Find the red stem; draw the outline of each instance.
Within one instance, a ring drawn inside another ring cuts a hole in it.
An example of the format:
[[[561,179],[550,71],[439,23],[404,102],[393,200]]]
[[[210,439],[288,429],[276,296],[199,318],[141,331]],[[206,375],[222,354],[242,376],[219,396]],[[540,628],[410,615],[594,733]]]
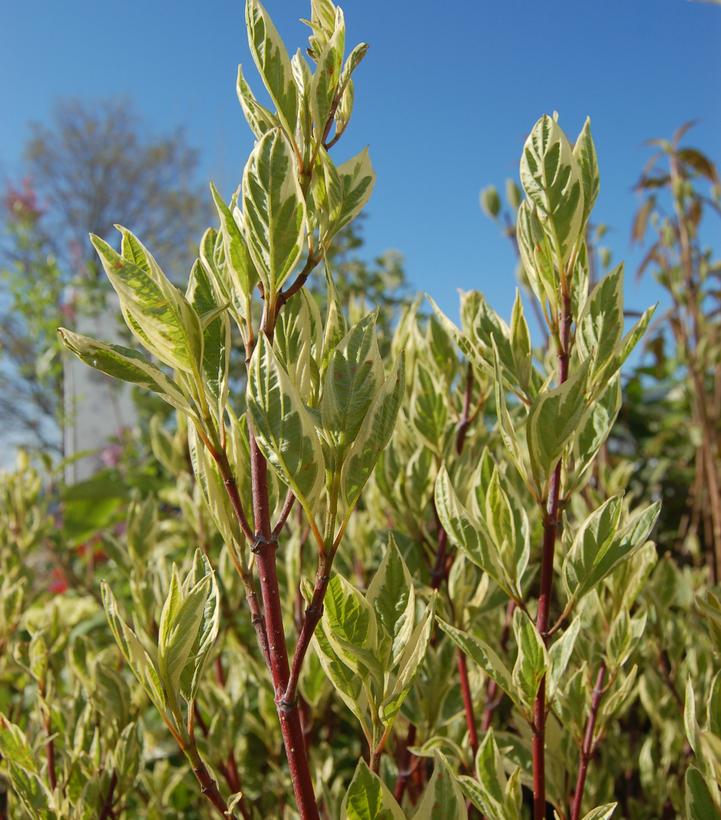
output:
[[[311,601],[306,610],[293,656],[289,679],[282,699],[289,704],[296,701],[297,687],[304,660],[316,627],[322,617],[324,596],[330,579],[330,566],[332,562],[332,557],[323,552],[319,558],[319,562]]]
[[[594,751],[593,737],[599,709],[604,690],[604,683],[606,671],[605,662],[601,662],[592,696],[591,707],[581,750],[578,774],[571,812],[571,820],[579,820],[581,811],[588,766]]]
[[[107,793],[99,816],[99,820],[109,820],[114,816],[113,807],[115,800],[114,794],[117,784],[117,774],[114,770],[109,783],[109,784]]]
[[[552,591],[554,556],[559,519],[562,461],[558,461],[550,479],[547,503],[544,513],[544,531],[540,589],[536,622],[536,628],[543,641],[547,642]],[[540,682],[533,708],[532,740],[534,820],[544,820],[546,815],[545,776],[546,676]],[[560,321],[560,334],[558,354],[559,364],[559,383],[563,384],[567,380],[570,354],[571,303],[569,294],[564,291]]]
[[[417,730],[415,724],[410,724],[404,745],[398,763],[398,777],[395,785],[394,794],[395,799],[400,805],[413,769],[411,766],[411,754],[409,747],[415,745]],[[421,758],[415,758],[416,762]]]
[[[276,705],[297,806],[302,820],[320,820],[308,761],[305,742],[297,701],[287,701],[284,696],[290,677],[289,664],[283,622],[276,562],[277,538],[272,534],[270,518],[266,462],[251,431],[250,438],[250,451],[254,520],[256,531],[254,546],[264,609],[270,667],[276,698]]]

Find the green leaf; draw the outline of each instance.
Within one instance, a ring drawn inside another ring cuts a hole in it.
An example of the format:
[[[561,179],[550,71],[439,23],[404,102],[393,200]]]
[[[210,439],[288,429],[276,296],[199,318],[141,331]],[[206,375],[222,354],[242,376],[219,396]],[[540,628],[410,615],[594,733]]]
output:
[[[348,448],[358,438],[361,427],[375,397],[383,385],[385,376],[376,338],[376,314],[370,314],[353,326],[331,354],[323,381],[323,388],[320,406],[323,433],[333,448],[337,469],[343,461]]]
[[[549,659],[549,670],[547,686],[547,699],[550,703],[558,690],[561,679],[568,665],[580,630],[581,622],[580,617],[576,617],[562,635],[551,647],[548,653]]]
[[[393,667],[397,666],[399,658],[410,638],[413,628],[415,613],[415,592],[411,576],[392,535],[390,535],[384,556],[367,589],[366,599],[374,608],[378,624],[388,636],[390,643],[390,661]]]
[[[535,205],[525,199],[517,210],[516,235],[520,258],[526,278],[535,296],[543,307],[547,300],[553,310],[557,307],[559,296],[560,278],[554,263],[554,255],[551,243],[544,229],[538,210]]]
[[[243,74],[242,68],[239,64],[238,70],[236,88],[238,99],[247,122],[256,138],[261,138],[267,131],[280,127],[280,122],[277,116],[261,105],[255,97]]]
[[[177,386],[160,370],[148,361],[138,352],[128,348],[99,341],[60,327],[58,332],[64,346],[87,364],[111,377],[139,385],[160,395],[166,402],[180,411],[192,415],[192,411],[186,398]]]
[[[0,713],[0,755],[8,761],[32,774],[38,773],[36,757],[21,728],[6,718],[4,714]]]
[[[512,675],[512,680],[518,691],[522,693],[526,705],[531,708],[536,696],[538,688],[548,669],[548,658],[545,646],[536,628],[527,615],[519,608],[515,608],[513,616],[513,629],[517,650],[517,656]]]
[[[685,772],[686,814],[688,820],[707,820],[718,816],[719,808],[712,795],[710,786],[708,782],[697,768],[691,767]],[[717,788],[713,789],[718,792]]]
[[[190,373],[196,372],[202,360],[202,331],[199,318],[181,292],[168,280],[152,257],[134,236],[124,228],[119,228],[123,237],[123,252],[122,256],[100,237],[91,235],[91,239],[113,288],[117,292],[126,324],[147,350],[168,366]]]
[[[326,132],[326,126],[332,111],[341,76],[341,72],[345,46],[345,24],[342,9],[336,8],[334,30],[317,59],[317,66],[312,78],[310,90],[310,110],[316,130],[316,140],[321,142]]]
[[[202,370],[204,377],[204,385],[221,406],[227,398],[229,361],[231,342],[230,324],[225,306],[218,307],[210,280],[204,266],[197,259],[191,271],[186,297],[201,318],[203,329],[203,353]]]
[[[285,369],[303,401],[314,406],[319,390],[320,373],[317,362],[322,344],[322,331],[320,313],[314,296],[303,288],[287,303],[281,313],[275,330],[273,347],[280,364]]]
[[[593,356],[592,374],[604,381],[606,366],[613,358],[622,336],[624,323],[623,308],[623,265],[619,265],[596,285],[584,307],[578,321],[575,339],[577,351],[582,361]]]
[[[473,515],[462,505],[455,492],[445,467],[439,470],[435,486],[435,505],[441,523],[451,542],[461,549],[472,562],[494,579],[510,597],[514,594],[503,568],[493,547],[493,540],[484,523]]]
[[[582,231],[584,211],[584,201],[580,169],[567,138],[554,118],[544,115],[535,125],[524,146],[520,169],[521,182],[530,201],[536,206],[538,215],[557,253],[559,264],[566,264],[576,247]]]
[[[421,619],[407,640],[398,661],[396,677],[389,692],[384,699],[379,711],[382,722],[386,725],[390,725],[395,718],[410,689],[421,663],[424,659],[431,635],[435,610],[435,598],[433,598],[427,607]]]
[[[282,481],[291,488],[299,501],[312,518],[315,511],[314,504],[324,487],[324,460],[320,442],[311,416],[287,374],[277,360],[270,344],[262,333],[250,362],[247,391],[247,406],[259,447]]]
[[[266,290],[266,300],[273,300],[299,260],[304,246],[306,227],[306,209],[291,148],[287,139],[278,128],[266,133],[256,145],[245,167],[242,185],[243,219],[243,233],[252,259]]]
[[[635,513],[626,525],[619,530],[621,511],[621,499],[616,497],[608,500],[589,516],[581,526],[564,561],[563,568],[564,584],[569,595],[577,600],[597,585],[623,560],[628,558],[644,545],[654,525],[660,510],[660,503],[655,503]]]
[[[288,53],[282,40],[267,12],[258,0],[246,0],[246,25],[250,50],[259,72],[289,136],[294,136],[298,117],[298,96]]]
[[[348,514],[353,509],[364,486],[371,474],[381,453],[385,448],[393,431],[398,413],[404,394],[404,360],[402,356],[396,362],[393,369],[377,392],[354,441],[350,447],[342,469],[341,486]]]
[[[478,807],[485,813],[497,816],[502,810],[504,799],[505,776],[494,734],[491,728],[486,734],[478,750],[475,763],[476,776],[484,791],[486,800],[490,803],[488,810],[483,806]]]
[[[254,266],[238,222],[228,206],[222,198],[212,182],[210,186],[214,203],[219,216],[225,263],[226,268],[230,273],[231,282],[238,296],[249,297],[258,279],[258,275]]]
[[[427,446],[438,455],[442,454],[444,440],[448,418],[448,398],[446,390],[424,365],[419,361],[416,366],[416,377],[414,383],[414,390],[410,406],[410,414],[413,425]]]
[[[362,726],[366,737],[370,737],[371,731],[368,725],[368,702],[362,678],[352,669],[343,662],[331,643],[322,620],[314,634],[313,641],[321,665],[329,680],[353,715],[358,719]]]
[[[329,641],[344,663],[358,674],[362,674],[368,670],[375,672],[380,669],[380,659],[375,657],[378,639],[378,629],[374,610],[359,591],[343,577],[337,574],[330,579],[324,601],[324,607],[322,619],[325,633]]]
[[[596,455],[602,445],[607,439],[622,405],[622,393],[619,379],[617,376],[612,379],[603,393],[593,404],[590,411],[586,415],[576,439],[575,444],[576,457],[574,461],[574,471],[578,482],[591,466]]]
[[[412,816],[414,820],[467,820],[467,813],[462,792],[445,757],[437,752],[433,773],[422,795],[416,811]]]
[[[610,820],[618,804],[614,802],[597,807],[585,814],[582,820]]]
[[[513,681],[511,673],[501,659],[489,645],[472,634],[465,632],[438,618],[438,622],[443,630],[461,650],[484,670],[511,699],[515,703],[520,706],[519,694]]]
[[[157,665],[147,650],[141,643],[133,631],[126,623],[120,614],[117,602],[107,583],[103,582],[101,589],[104,609],[113,635],[122,653],[136,678],[143,688],[150,699],[161,713],[165,712],[166,700]]]
[[[512,313],[510,339],[515,375],[521,388],[526,392],[530,388],[532,369],[532,352],[529,328],[525,318],[519,289],[517,289]]]
[[[405,816],[392,795],[381,779],[370,770],[365,762],[361,759],[356,768],[354,776],[343,800],[340,815],[347,820],[405,820]]]
[[[527,419],[526,436],[534,475],[539,486],[543,486],[559,460],[565,447],[579,428],[587,405],[584,393],[586,380],[587,369],[583,367],[577,370],[565,383],[556,388],[539,395],[532,405]]]
[[[375,174],[373,170],[367,148],[360,151],[357,155],[337,168],[341,184],[341,205],[339,213],[333,227],[333,233],[337,233],[342,228],[353,220],[366,204],[369,199],[375,184]]]
[[[590,118],[587,117],[580,133],[576,140],[573,150],[573,154],[578,164],[583,192],[584,210],[583,223],[587,222],[598,195],[600,187],[600,181],[597,157],[590,126]]]

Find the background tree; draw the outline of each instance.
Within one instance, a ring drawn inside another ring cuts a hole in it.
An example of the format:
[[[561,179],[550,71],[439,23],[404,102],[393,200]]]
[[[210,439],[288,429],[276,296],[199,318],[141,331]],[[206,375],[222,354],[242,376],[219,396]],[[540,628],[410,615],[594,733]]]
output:
[[[151,134],[127,101],[106,101],[96,104],[71,100],[58,103],[48,124],[33,123],[26,149],[27,176],[21,185],[10,185],[5,196],[0,264],[0,410],[18,441],[62,453],[63,378],[55,327],[73,321],[79,312],[95,310],[102,302],[106,288],[89,253],[88,231],[109,238],[117,221],[142,232],[172,274],[188,271],[192,260],[190,245],[205,223],[210,199],[194,181],[199,157],[180,130],[160,135]]]

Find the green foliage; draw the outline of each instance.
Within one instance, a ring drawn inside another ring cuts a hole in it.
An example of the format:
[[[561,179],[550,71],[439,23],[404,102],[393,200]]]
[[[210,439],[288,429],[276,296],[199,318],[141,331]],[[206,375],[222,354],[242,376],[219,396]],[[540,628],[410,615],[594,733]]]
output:
[[[345,15],[329,0],[312,0],[308,54],[289,55],[264,7],[247,0],[250,50],[274,110],[263,107],[239,70],[237,96],[256,141],[237,192],[228,200],[210,187],[219,223],[204,233],[184,291],[177,288],[134,234],[120,227],[120,247],[92,238],[129,330],[145,353],[60,330],[63,345],[90,366],[159,395],[176,413],[149,423],[150,463],[122,465],[86,484],[57,490],[23,458],[0,492],[0,772],[12,817],[334,817],[384,820],[545,817],[550,808],[563,820],[715,815],[720,804],[721,736],[721,598],[700,567],[659,556],[653,540],[660,503],[637,492],[636,456],[609,444],[622,403],[621,367],[649,325],[651,310],[626,330],[621,266],[596,277],[591,216],[600,183],[589,121],[572,144],[554,117],[543,116],[532,130],[521,157],[521,189],[511,182],[505,194],[524,272],[508,323],[476,292],[462,294],[458,327],[437,309],[423,315],[419,300],[402,306],[396,323],[355,300],[333,266],[355,236],[349,227],[370,196],[375,178],[366,152],[339,164],[331,153],[350,122],[354,73],[367,50],[363,43],[346,55]],[[508,215],[497,191],[486,190],[481,205],[496,220]],[[310,287],[321,263],[326,270],[323,299]],[[530,307],[544,325],[537,340],[525,316]],[[701,168],[699,154],[685,154],[687,166]]]

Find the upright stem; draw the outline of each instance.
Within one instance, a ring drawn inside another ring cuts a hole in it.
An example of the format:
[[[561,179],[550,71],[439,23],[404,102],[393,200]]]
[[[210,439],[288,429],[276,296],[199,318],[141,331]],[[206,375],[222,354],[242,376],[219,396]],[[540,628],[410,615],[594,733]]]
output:
[[[277,539],[271,529],[266,462],[251,431],[250,440],[250,454],[252,478],[254,523],[256,532],[254,548],[256,556],[268,643],[268,652],[270,667],[276,698],[276,705],[297,806],[302,820],[320,820],[309,765],[297,701],[287,701],[284,696],[290,676],[290,671],[283,622],[276,562]]]
[[[400,755],[398,763],[398,777],[395,785],[394,794],[396,800],[400,805],[409,780],[412,773],[411,764],[411,754],[409,747],[415,745],[417,730],[415,724],[410,724],[408,730],[407,736]]]
[[[462,650],[457,648],[457,665],[459,676],[466,723],[470,744],[474,758],[478,749],[478,738],[470,684],[466,660]],[[434,565],[431,576],[431,587],[435,590],[439,589],[447,574],[447,534],[438,520],[438,545]]]
[[[601,662],[592,696],[591,707],[581,750],[578,774],[571,812],[571,820],[578,820],[581,816],[581,811],[588,766],[594,750],[593,736],[599,709],[604,690],[604,683],[606,671],[605,662]]]
[[[543,641],[547,642],[552,591],[554,556],[559,520],[559,508],[561,484],[562,460],[558,461],[550,479],[547,502],[544,512],[544,530],[540,590],[536,622],[536,628]],[[532,740],[534,820],[543,820],[546,816],[545,768],[546,685],[545,675],[540,683],[533,707]],[[559,318],[559,343],[558,350],[559,372],[559,385],[567,381],[570,352],[571,304],[570,295],[564,286],[562,298],[561,314]]]

